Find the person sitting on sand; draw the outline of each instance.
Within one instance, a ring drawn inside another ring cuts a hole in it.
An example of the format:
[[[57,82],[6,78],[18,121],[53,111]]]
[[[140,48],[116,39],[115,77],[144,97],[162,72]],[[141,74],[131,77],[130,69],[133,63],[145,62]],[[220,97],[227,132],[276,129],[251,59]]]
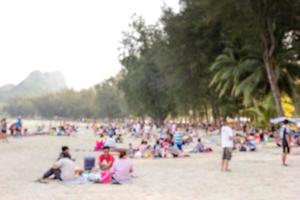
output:
[[[110,135],[106,140],[104,144],[104,146],[107,146],[111,148],[112,149],[116,147],[116,142],[113,135]]]
[[[183,143],[182,134],[178,131],[177,130],[174,134],[174,141],[180,151],[182,150]]]
[[[38,179],[39,182],[43,182],[41,181],[49,178],[52,176],[54,176],[54,179],[62,181],[61,176],[61,171],[60,169],[56,169],[52,168],[50,169],[45,173],[41,179]],[[66,155],[71,159],[72,159],[70,154],[69,153],[69,148],[67,146],[63,146],[61,150],[62,150],[58,158],[57,157],[57,161],[58,161],[64,157]]]
[[[163,147],[160,140],[157,140],[154,146],[153,145],[154,156],[153,154],[154,158],[162,158],[163,156]]]
[[[177,144],[174,143],[176,142],[171,142],[169,149],[169,153],[175,158],[179,157],[181,154],[181,150],[179,149]]]
[[[140,158],[142,158],[146,152],[148,146],[147,141],[143,140],[142,139],[140,146],[138,147],[138,151],[136,153],[135,157]]]
[[[123,143],[123,134],[122,133],[118,133],[116,136],[115,141],[117,143]]]
[[[133,171],[133,166],[131,162],[131,161],[126,158],[127,154],[126,151],[120,151],[119,158],[114,163],[110,171],[111,171],[112,175],[112,183],[115,184],[121,184],[129,182],[130,180],[131,175]]]
[[[61,172],[60,177],[62,181],[72,181],[77,179],[78,178],[79,178],[83,171],[82,169],[78,168],[74,160],[71,159],[69,153],[62,153],[62,158],[55,163],[52,168],[54,170],[58,170],[58,168]]]
[[[110,147],[106,146],[103,149],[103,154],[99,156],[99,165],[101,170],[109,170],[112,166],[115,160],[115,159],[110,153]]]
[[[205,151],[205,148],[201,141],[200,137],[199,139],[198,139],[196,144],[191,152],[194,153],[200,153]]]
[[[99,138],[96,142],[95,151],[99,151],[103,150],[103,149],[106,139],[104,135],[105,134],[100,134]]]
[[[54,169],[52,168],[50,169],[43,175],[42,180],[47,179],[54,175],[54,179],[61,180],[62,180],[60,176],[61,172],[60,169]],[[57,161],[63,158],[63,154],[67,154],[71,157],[69,158],[72,159],[70,154],[69,151],[69,147],[65,146],[64,145],[61,149],[61,153],[59,155],[57,159]]]
[[[133,147],[132,143],[130,143],[129,146],[128,150],[128,154],[129,158],[133,159],[135,155],[135,149]]]
[[[164,139],[161,144],[162,144],[163,149],[162,147],[163,153],[163,157],[167,157],[168,152],[169,150],[170,144],[167,139]]]

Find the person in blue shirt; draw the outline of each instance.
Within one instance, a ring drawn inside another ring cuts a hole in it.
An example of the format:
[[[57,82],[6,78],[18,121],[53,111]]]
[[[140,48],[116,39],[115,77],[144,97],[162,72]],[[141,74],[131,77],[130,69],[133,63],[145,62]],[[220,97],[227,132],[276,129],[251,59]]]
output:
[[[174,134],[174,141],[179,150],[182,151],[183,142],[181,133],[177,130]]]
[[[21,136],[22,134],[22,119],[20,117],[16,120],[15,125],[15,131],[17,136]]]

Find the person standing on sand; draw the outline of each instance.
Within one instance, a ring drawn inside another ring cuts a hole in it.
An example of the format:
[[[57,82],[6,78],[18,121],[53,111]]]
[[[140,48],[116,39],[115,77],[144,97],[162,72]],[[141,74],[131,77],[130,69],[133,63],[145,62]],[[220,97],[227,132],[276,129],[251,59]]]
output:
[[[282,158],[282,165],[286,167],[289,166],[286,163],[287,157],[290,152],[290,136],[291,130],[289,126],[289,121],[287,120],[286,119],[283,123],[282,128],[281,126],[280,132],[281,144],[283,149]]]
[[[233,131],[231,127],[225,122],[221,129],[221,139],[223,151],[221,169],[221,171],[228,172],[232,171],[229,168],[229,163],[232,157],[232,154],[234,143],[233,139],[234,141]]]
[[[15,132],[16,136],[22,136],[22,128],[23,126],[21,117],[18,117],[16,121],[14,127],[15,125],[14,129],[15,127]]]
[[[5,118],[4,117],[1,121],[1,125],[0,123],[1,129],[1,134],[0,132],[1,136],[0,138],[4,140],[8,143],[7,134],[7,123]]]

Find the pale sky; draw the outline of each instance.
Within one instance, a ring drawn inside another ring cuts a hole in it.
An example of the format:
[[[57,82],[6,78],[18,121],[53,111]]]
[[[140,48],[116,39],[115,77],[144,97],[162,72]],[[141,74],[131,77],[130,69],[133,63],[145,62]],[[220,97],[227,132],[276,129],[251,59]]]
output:
[[[135,14],[143,16],[148,24],[155,23],[161,15],[161,7],[166,4],[178,10],[178,0],[1,0],[0,5],[0,86],[8,83],[12,83],[16,84],[22,80],[33,70],[50,71],[61,71],[65,76],[68,86],[77,89],[87,88],[107,78],[116,74],[121,68],[118,59],[120,43],[122,36],[122,31],[128,30],[128,25],[131,21],[131,17]]]

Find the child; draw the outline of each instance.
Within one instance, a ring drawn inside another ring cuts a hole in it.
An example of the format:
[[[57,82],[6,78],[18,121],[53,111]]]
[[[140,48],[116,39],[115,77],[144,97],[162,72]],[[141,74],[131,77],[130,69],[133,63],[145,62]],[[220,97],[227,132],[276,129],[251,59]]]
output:
[[[204,145],[202,143],[200,137],[197,141],[197,142],[195,146],[192,151],[192,153],[198,153],[206,151],[205,150]]]
[[[174,158],[176,158],[180,156],[181,152],[177,145],[173,142],[171,142],[169,151],[173,157]]]
[[[154,152],[154,158],[162,158],[163,156],[162,149],[162,145],[159,139],[158,141],[157,139],[156,143],[153,148]]]
[[[128,157],[132,159],[133,159],[135,154],[135,150],[134,150],[132,145],[130,142],[128,152]]]
[[[117,136],[115,140],[116,140],[116,143],[123,143],[123,138],[121,133],[120,133],[118,134],[117,135]]]
[[[106,140],[104,135],[102,134],[100,134],[100,136],[98,140],[97,139],[96,144],[95,151],[99,151],[103,150],[104,145]]]

